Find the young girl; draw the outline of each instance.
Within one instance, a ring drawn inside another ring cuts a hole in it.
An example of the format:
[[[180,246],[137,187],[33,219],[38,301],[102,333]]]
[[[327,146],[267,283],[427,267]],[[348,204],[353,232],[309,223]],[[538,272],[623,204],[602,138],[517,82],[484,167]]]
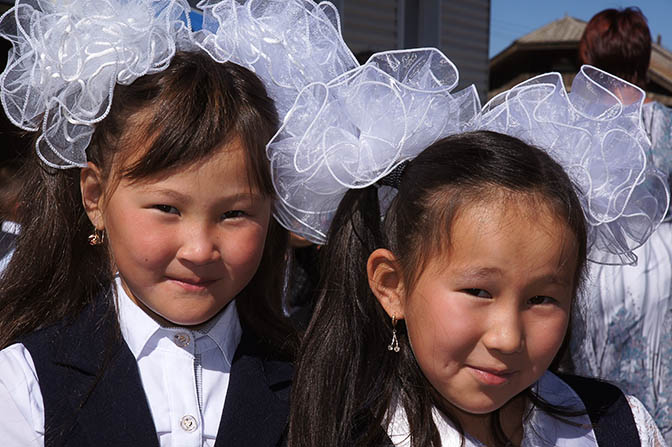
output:
[[[312,110],[317,124],[335,116],[321,130],[290,115],[269,147],[282,204],[276,211],[292,229],[318,242],[329,227],[324,254],[325,266],[317,308],[304,338],[293,388],[289,438],[290,446],[397,446],[516,445],[535,446],[664,445],[660,434],[638,400],[605,383],[555,375],[583,274],[588,251],[620,256],[649,235],[662,218],[668,199],[663,180],[647,170],[635,105],[621,103],[601,85],[631,86],[587,66],[577,77],[568,100],[559,75],[548,75],[522,84],[475,115],[477,103],[472,91],[452,96],[447,92],[456,82],[447,60],[428,50],[377,54],[365,66],[335,82],[304,92],[296,103],[299,110]],[[494,129],[544,144],[542,150],[509,135],[488,131],[459,133],[466,128]],[[618,164],[610,164],[613,154],[622,156]]]
[[[275,446],[282,442],[287,423],[293,335],[281,309],[282,269],[288,236],[271,218],[272,183],[264,147],[279,125],[277,112],[260,79],[252,71],[200,50],[217,37],[257,32],[266,39],[253,20],[284,22],[295,18],[303,3],[287,1],[285,10],[272,9],[237,27],[217,28],[193,36],[188,28],[188,4],[180,1],[115,1],[38,3],[20,2],[1,19],[2,34],[14,43],[8,66],[1,78],[4,110],[15,124],[37,132],[36,151],[25,167],[18,247],[0,286],[0,406],[5,417],[0,424],[2,445],[142,446],[195,445]],[[308,59],[297,56],[287,63],[289,46],[275,39],[274,54],[249,55],[277,68],[274,74],[296,69]],[[306,22],[292,35],[268,25],[263,31],[300,39],[316,25],[332,22],[305,9]],[[244,41],[228,55],[242,62]],[[314,55],[327,67],[330,59],[317,51]],[[247,6],[238,4],[234,13],[244,14]],[[320,47],[330,54],[335,44]]]

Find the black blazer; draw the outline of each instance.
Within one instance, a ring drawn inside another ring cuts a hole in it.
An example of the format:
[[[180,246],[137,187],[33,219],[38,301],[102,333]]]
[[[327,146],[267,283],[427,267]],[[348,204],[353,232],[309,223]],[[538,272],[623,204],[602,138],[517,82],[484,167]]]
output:
[[[99,447],[103,446],[126,447],[160,446],[135,359],[119,332],[115,314],[107,300],[99,299],[96,304],[88,307],[73,321],[34,332],[19,340],[29,351],[35,364],[45,408],[45,446]],[[229,384],[215,446],[265,447],[283,445],[287,426],[292,368],[288,362],[273,359],[257,340],[251,331],[244,327],[242,337],[233,359]]]

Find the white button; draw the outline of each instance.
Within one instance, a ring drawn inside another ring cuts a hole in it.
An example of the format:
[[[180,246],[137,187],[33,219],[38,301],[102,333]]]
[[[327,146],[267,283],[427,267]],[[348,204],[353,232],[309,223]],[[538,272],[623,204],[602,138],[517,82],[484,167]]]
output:
[[[191,338],[189,334],[180,332],[174,335],[174,339],[176,344],[181,347],[185,347],[189,345],[191,340]]]
[[[198,421],[192,416],[190,415],[186,415],[181,418],[180,423],[182,429],[188,432],[192,432],[197,429],[198,425]]]

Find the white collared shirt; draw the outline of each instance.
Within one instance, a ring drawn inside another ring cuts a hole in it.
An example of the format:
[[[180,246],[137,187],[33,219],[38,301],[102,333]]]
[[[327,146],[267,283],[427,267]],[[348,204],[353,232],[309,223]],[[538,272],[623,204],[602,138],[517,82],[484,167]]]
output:
[[[142,383],[155,426],[160,446],[214,446],[228,387],[231,366],[242,332],[234,301],[230,303],[222,312],[197,332],[183,327],[164,328],[133,303],[123,290],[117,278],[118,312],[122,336],[137,362]],[[33,361],[27,349],[18,342],[0,351],[0,415],[0,438],[5,446],[44,446],[44,405]]]
[[[565,423],[540,409],[533,408],[530,417],[525,420],[522,447],[596,447],[597,443],[588,414],[564,418],[573,424]],[[535,386],[535,391],[550,404],[561,406],[568,406],[579,411],[585,411],[585,406],[571,387],[552,373],[546,372]],[[627,396],[643,447],[665,447],[664,442],[651,417],[637,399]],[[410,447],[409,427],[404,409],[399,404],[396,409],[386,432],[396,447]],[[461,435],[449,419],[440,412],[435,407],[432,412],[434,421],[439,431],[442,447],[461,446]],[[483,447],[482,443],[466,434],[464,447]]]

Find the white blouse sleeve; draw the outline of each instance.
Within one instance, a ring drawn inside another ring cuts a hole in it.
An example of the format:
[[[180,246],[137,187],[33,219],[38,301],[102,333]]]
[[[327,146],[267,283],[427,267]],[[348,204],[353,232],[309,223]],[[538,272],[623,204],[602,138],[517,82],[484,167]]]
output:
[[[640,401],[633,396],[626,395],[627,399],[633,415],[638,432],[642,447],[667,447],[662,435],[655,423],[653,419]]]
[[[33,361],[29,351],[21,344],[13,344],[0,351],[0,415],[0,437],[4,446],[21,446],[40,447],[44,446],[44,405]]]

